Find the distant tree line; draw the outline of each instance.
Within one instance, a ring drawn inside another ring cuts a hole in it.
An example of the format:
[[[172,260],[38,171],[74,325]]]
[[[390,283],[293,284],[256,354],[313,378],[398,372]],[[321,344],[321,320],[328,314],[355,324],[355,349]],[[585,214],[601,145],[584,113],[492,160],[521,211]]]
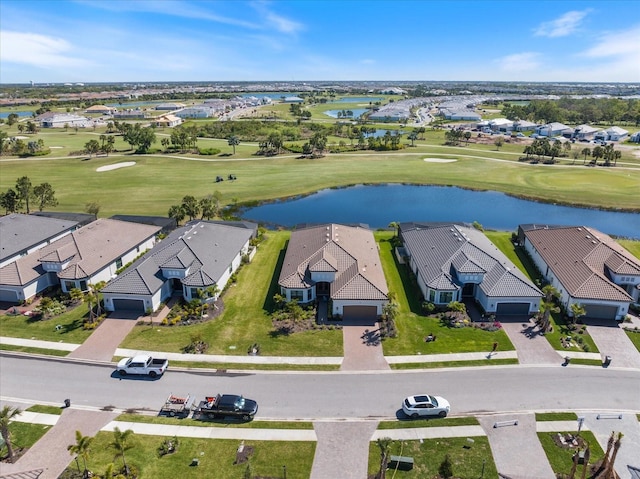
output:
[[[29,177],[26,176],[16,179],[15,187],[0,193],[0,207],[5,209],[5,214],[15,213],[24,210],[28,214],[30,213],[34,204],[40,212],[47,206],[55,207],[59,203],[55,197],[55,192],[50,184],[45,182],[35,186],[34,187]]]

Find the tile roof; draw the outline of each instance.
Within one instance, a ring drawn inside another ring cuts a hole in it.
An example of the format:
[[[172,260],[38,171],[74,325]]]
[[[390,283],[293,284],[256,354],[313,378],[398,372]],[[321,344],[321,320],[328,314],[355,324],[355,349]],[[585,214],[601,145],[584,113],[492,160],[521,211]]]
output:
[[[542,296],[540,291],[483,233],[475,229],[456,224],[428,223],[401,223],[400,228],[403,241],[416,264],[421,277],[430,288],[441,290],[455,290],[461,286],[456,277],[456,271],[472,274],[484,274],[484,278],[478,286],[488,297],[516,297],[537,298]]]
[[[0,284],[23,286],[35,280],[44,274],[42,262],[63,262],[70,261],[69,265],[57,275],[62,279],[85,279],[93,275],[157,233],[160,228],[152,226],[119,221],[103,218],[95,221],[65,236],[35,252],[21,258],[14,264],[8,265],[0,269]]]
[[[181,269],[189,268],[186,277],[181,280],[184,285],[195,287],[206,287],[214,285],[225,273],[240,250],[255,234],[257,226],[251,223],[241,222],[216,222],[200,221],[178,228],[116,278],[110,281],[102,291],[106,293],[133,294],[152,294],[159,290],[166,280],[162,272],[162,268]]]
[[[378,300],[387,300],[388,289],[379,257],[377,244],[370,230],[362,227],[355,227],[337,224],[326,224],[297,230],[292,232],[279,278],[279,285],[288,288],[307,288],[313,285],[310,271],[322,271],[335,272],[335,279],[331,284],[330,294],[333,299]]]
[[[18,214],[11,214],[0,217],[0,261],[20,253],[59,235],[65,231],[69,231],[77,227],[78,221],[70,221],[34,215]]]
[[[611,281],[607,275],[607,270],[617,274],[640,275],[640,261],[607,235],[595,229],[583,226],[550,227],[538,226],[523,232],[527,238],[571,296],[576,298],[619,301],[628,302],[633,300],[625,290]]]

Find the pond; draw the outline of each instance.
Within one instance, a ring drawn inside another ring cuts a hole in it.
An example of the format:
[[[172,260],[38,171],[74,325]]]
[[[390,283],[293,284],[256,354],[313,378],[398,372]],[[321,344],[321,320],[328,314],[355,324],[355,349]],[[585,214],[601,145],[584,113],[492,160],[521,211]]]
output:
[[[322,190],[312,195],[291,200],[275,202],[248,209],[243,214],[243,219],[259,222],[272,226],[278,225],[289,228],[302,223],[343,223],[347,224],[362,223],[374,228],[387,228],[390,222],[478,222],[488,229],[515,231],[518,225],[530,223],[547,224],[581,225],[593,227],[605,233],[618,236],[640,239],[640,214],[562,206],[519,199],[499,192],[482,192],[453,187],[385,184],[376,186],[362,185],[347,188]]]
[[[330,102],[333,103],[372,103],[379,102],[384,100],[384,98],[378,97],[344,97],[337,100]]]
[[[249,98],[253,97],[258,98],[262,98],[267,97],[273,100],[280,101],[284,97],[290,97],[299,96],[299,93],[285,92],[266,93],[260,92],[253,93],[241,94],[241,98]]]
[[[323,112],[324,114],[329,116],[333,118],[338,118],[340,112],[345,113],[343,112],[350,111],[354,114],[350,117],[348,116],[340,116],[340,118],[350,119],[354,119],[358,118],[368,111],[368,109],[362,108],[354,108],[356,109],[342,110],[328,110]]]
[[[30,111],[8,111],[3,112],[0,112],[0,118],[5,119],[7,119],[10,114],[13,113],[17,114],[19,118],[31,117],[33,117],[32,116],[34,112]]]

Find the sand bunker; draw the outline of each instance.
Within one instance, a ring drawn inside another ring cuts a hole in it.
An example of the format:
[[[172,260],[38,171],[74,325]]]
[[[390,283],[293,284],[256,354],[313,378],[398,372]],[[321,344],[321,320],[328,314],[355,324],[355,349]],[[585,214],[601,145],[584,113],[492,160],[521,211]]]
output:
[[[61,149],[64,147],[60,146],[51,146],[48,148],[53,149]]]
[[[126,167],[132,166],[136,164],[136,162],[122,162],[120,163],[103,166],[96,169],[97,172],[101,172],[113,170]]]
[[[450,159],[434,158],[425,158],[424,160],[425,162],[442,163],[446,163],[455,162],[458,160],[454,159]]]

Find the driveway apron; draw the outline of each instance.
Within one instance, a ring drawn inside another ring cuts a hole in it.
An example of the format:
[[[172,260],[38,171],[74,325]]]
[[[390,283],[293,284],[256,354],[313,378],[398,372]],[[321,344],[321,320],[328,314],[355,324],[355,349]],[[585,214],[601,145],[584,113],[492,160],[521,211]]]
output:
[[[314,428],[318,439],[310,479],[366,479],[368,472],[368,458],[370,441],[378,425],[376,421],[368,422],[314,422]]]
[[[589,320],[584,320],[587,325],[587,331],[594,341],[604,360],[606,355],[612,357],[611,365],[617,367],[640,368],[640,354],[631,341],[624,330],[616,324],[612,322],[607,323]]]
[[[8,464],[2,463],[0,474],[16,474],[37,469],[44,469],[38,479],[57,479],[75,457],[67,451],[67,446],[76,443],[75,430],[81,431],[82,435],[92,437],[116,417],[116,413],[108,412],[65,409],[57,423],[14,464]]]
[[[344,358],[340,370],[345,371],[384,370],[389,370],[390,368],[384,356],[381,341],[380,335],[375,322],[374,325],[368,324],[343,325],[343,338]]]
[[[541,335],[536,325],[530,321],[516,321],[514,322],[502,322],[502,327],[516,349],[520,364],[561,364],[561,357],[552,347],[543,335]]]
[[[549,463],[537,436],[535,418],[534,414],[511,414],[507,415],[492,415],[478,418],[481,425],[487,435],[496,466],[500,474],[511,479],[554,479],[555,475]]]
[[[592,413],[580,414],[586,418],[584,423],[587,428],[592,431],[603,451],[606,451],[608,440],[612,432],[620,432],[624,434],[621,440],[621,445],[615,460],[614,467],[621,479],[635,479],[631,471],[634,469],[640,469],[640,424],[633,413],[618,414],[609,412],[603,413]]]
[[[104,320],[84,343],[74,351],[67,356],[71,358],[95,360],[102,361],[111,361],[116,350],[120,344],[132,330],[136,324],[138,316],[136,313],[115,312],[109,317]]]

